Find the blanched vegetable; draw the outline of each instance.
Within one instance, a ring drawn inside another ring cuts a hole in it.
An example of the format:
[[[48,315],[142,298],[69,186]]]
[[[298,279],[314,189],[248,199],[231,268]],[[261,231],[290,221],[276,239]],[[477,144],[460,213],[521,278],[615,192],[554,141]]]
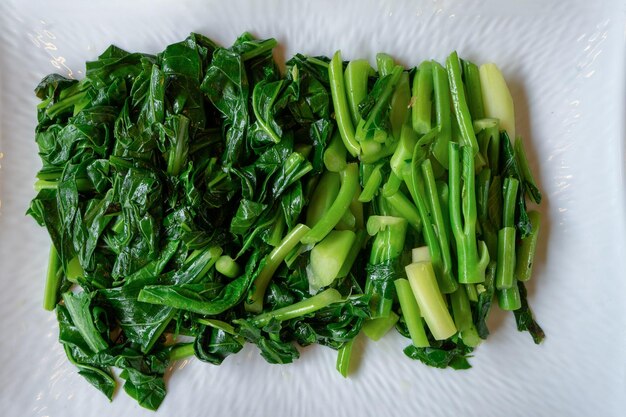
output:
[[[355,338],[361,332],[376,341],[394,328],[411,340],[404,354],[438,368],[469,369],[468,355],[488,336],[487,319],[496,298],[501,309],[514,311],[518,329],[528,331],[538,344],[545,336],[530,311],[524,282],[531,277],[540,226],[540,212],[526,210],[526,197],[539,204],[541,197],[520,138],[516,138],[512,100],[501,73],[492,65],[477,66],[451,53],[444,65],[426,60],[415,69],[406,69],[387,54],[376,55],[377,72],[364,59],[344,63],[338,51],[330,58],[296,55],[288,61],[283,75],[272,54],[276,40],[257,40],[245,32],[227,49],[196,33],[156,55],[129,53],[113,46],[88,65],[83,81],[50,74],[34,90],[41,100],[35,137],[42,162],[28,214],[47,229],[52,241],[44,292],[44,309],[56,311],[60,340],[69,360],[89,382],[111,399],[117,385],[111,367],[120,368],[124,390],[146,408],[156,410],[166,396],[164,373],[170,362],[191,356],[217,366],[251,342],[269,363],[291,363],[300,356],[296,345],[322,344],[338,351],[336,369],[347,377]]]

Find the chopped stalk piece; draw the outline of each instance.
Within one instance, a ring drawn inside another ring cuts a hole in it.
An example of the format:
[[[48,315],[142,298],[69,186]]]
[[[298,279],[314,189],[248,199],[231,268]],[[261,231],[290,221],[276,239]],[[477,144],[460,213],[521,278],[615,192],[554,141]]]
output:
[[[473,63],[466,60],[462,60],[463,79],[464,79],[466,88],[468,105],[472,119],[475,120],[484,118],[484,108],[479,68]]]
[[[514,277],[515,263],[515,253],[516,231],[514,225],[515,204],[517,200],[517,194],[519,183],[515,178],[505,178],[504,185],[503,227],[498,233],[498,253],[497,264],[496,287],[498,290],[511,288],[517,285]]]
[[[364,186],[363,190],[360,195],[358,199],[359,201],[364,203],[369,202],[377,195],[381,184],[383,179],[383,176],[381,172],[381,165],[377,165],[371,173]]]
[[[425,330],[419,307],[411,289],[410,283],[407,279],[401,278],[394,282],[403,317],[408,329],[413,345],[417,347],[426,347],[430,346]]]
[[[412,110],[412,124],[413,128],[418,134],[422,135],[426,133],[431,129],[432,109],[433,83],[432,61],[424,61],[418,66],[416,76],[414,77],[412,94],[414,99]]]
[[[449,152],[450,160],[449,165],[450,169],[449,176],[450,210],[451,228],[456,241],[456,246],[458,262],[458,281],[463,284],[478,283],[485,281],[485,270],[489,262],[489,253],[484,242],[477,241],[475,231],[477,216],[476,198],[474,184],[474,158],[472,148],[467,146],[461,147],[462,159],[462,165],[459,156],[459,146],[451,141]],[[463,189],[461,189],[461,178],[463,178]]]
[[[409,103],[411,99],[411,93],[409,83],[409,72],[403,71],[393,96],[391,100],[389,116],[393,138],[397,141],[400,137],[402,128],[404,126],[408,116],[409,110]]]
[[[420,216],[417,209],[404,194],[400,191],[399,191],[390,196],[385,196],[386,200],[396,213],[396,214],[400,215],[405,218],[408,222],[417,232],[421,232],[421,221]]]
[[[349,207],[355,192],[358,186],[358,169],[356,163],[349,163],[341,174],[341,186],[336,198],[326,213],[322,217],[300,241],[304,244],[310,244],[318,242],[324,238],[339,222],[346,211]]]
[[[311,228],[315,226],[330,208],[337,197],[340,187],[340,178],[339,174],[330,171],[326,171],[322,175],[311,197],[306,213],[306,225]]]
[[[434,143],[432,152],[434,157],[447,170],[449,161],[448,151],[452,128],[451,116],[450,89],[446,71],[439,63],[433,62],[434,101],[435,103],[435,113],[438,131],[437,137]]]
[[[358,230],[356,233],[355,239],[350,249],[350,251],[346,257],[342,266],[337,275],[337,278],[342,278],[347,276],[352,268],[360,252],[363,248],[367,240],[368,236],[367,232],[364,230]]]
[[[194,343],[187,343],[183,344],[178,344],[174,346],[170,352],[169,359],[172,363],[179,360],[185,359],[194,355]]]
[[[446,67],[448,74],[448,78],[450,85],[450,89],[454,111],[458,125],[461,138],[462,145],[471,147],[474,156],[478,151],[478,146],[472,123],[472,119],[470,114],[463,84],[460,63],[457,53],[453,52],[446,60]]]
[[[411,263],[405,268],[410,285],[422,315],[431,332],[436,340],[444,340],[455,334],[457,330],[439,290],[432,265],[430,262]]]
[[[498,119],[500,123],[500,127],[505,130],[510,138],[515,138],[515,126],[514,105],[512,97],[502,74],[497,66],[491,62],[480,66],[479,72],[484,106],[485,116],[491,118]]]
[[[326,149],[323,156],[324,165],[328,171],[339,173],[346,167],[346,155],[347,151],[342,141],[341,136],[337,133],[335,133],[332,138],[330,144]]]
[[[365,288],[365,293],[371,295],[370,304],[372,318],[387,317],[390,313],[394,297],[393,281],[398,278],[397,273],[399,266],[400,256],[403,251],[407,227],[407,221],[401,218],[386,216],[372,216],[368,219],[367,228],[368,234],[375,235],[367,268],[367,276]]]
[[[43,306],[45,310],[53,311],[57,303],[59,287],[61,282],[62,269],[60,266],[60,259],[53,243],[50,248],[47,273],[46,278],[44,293]]]
[[[226,255],[222,255],[216,262],[215,267],[217,271],[229,278],[235,278],[240,275],[241,268],[230,256]]]
[[[256,313],[262,311],[263,307],[263,300],[265,293],[267,287],[276,270],[287,255],[311,229],[304,224],[299,224],[287,234],[279,245],[273,249],[271,253],[267,256],[265,265],[254,282],[253,286],[254,290],[249,297],[245,307],[247,311]]]
[[[394,327],[400,317],[392,311],[391,311],[387,317],[382,317],[374,319],[367,320],[363,326],[362,330],[365,335],[370,339],[374,341],[378,341]]]
[[[343,344],[338,351],[337,355],[336,368],[339,373],[345,378],[347,377],[349,372],[353,346],[355,339],[351,339]]]
[[[498,304],[502,310],[511,311],[517,310],[521,308],[521,300],[519,291],[517,285],[510,288],[505,288],[497,291]]]
[[[356,239],[355,233],[346,229],[345,231],[332,231],[320,242],[315,245],[311,252],[310,259],[310,267],[307,272],[310,287],[315,290],[325,287],[331,284],[337,277],[341,268],[346,260]]]
[[[413,263],[422,262],[431,262],[431,258],[430,253],[428,246],[421,246],[423,247],[413,248],[412,251],[412,261]]]
[[[346,67],[344,75],[345,79],[345,86],[353,124],[355,126],[360,122],[359,104],[364,100],[367,95],[369,74],[372,70],[368,61],[363,59],[350,61]]]
[[[341,137],[348,152],[354,157],[358,156],[360,152],[360,147],[355,138],[355,130],[351,118],[350,110],[346,93],[344,78],[343,64],[340,51],[336,51],[329,65],[329,72],[330,86],[333,104],[335,111],[335,116]]]
[[[284,321],[309,314],[321,309],[333,303],[339,302],[342,298],[340,293],[335,289],[329,288],[311,297],[286,307],[271,311],[255,316],[250,320],[257,326],[263,326],[269,323],[271,320]]]
[[[525,238],[521,240],[521,244],[517,248],[516,254],[515,277],[520,281],[528,281],[531,277],[532,270],[541,222],[541,213],[537,211],[529,211],[528,213],[532,228],[531,234]]]

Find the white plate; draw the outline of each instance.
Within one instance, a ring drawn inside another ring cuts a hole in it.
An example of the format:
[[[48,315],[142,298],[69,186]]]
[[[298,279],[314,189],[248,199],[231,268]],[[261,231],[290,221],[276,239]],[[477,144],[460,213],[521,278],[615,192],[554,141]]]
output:
[[[151,416],[122,392],[110,403],[75,372],[58,345],[55,317],[40,308],[49,237],[23,214],[33,194],[31,183],[40,164],[33,138],[36,99],[31,91],[43,75],[56,71],[81,78],[85,60],[93,59],[111,43],[135,51],[154,52],[196,30],[227,46],[245,29],[260,37],[276,37],[281,45],[277,55],[282,59],[296,52],[328,55],[340,47],[346,59],[365,57],[373,60],[376,52],[387,51],[409,66],[429,57],[441,60],[452,50],[476,62],[494,61],[500,65],[514,92],[519,132],[527,139],[531,162],[546,197],[542,208],[546,221],[529,299],[547,335],[544,345],[535,346],[528,334],[517,333],[511,315],[494,314],[490,340],[476,350],[470,371],[432,370],[403,356],[401,349],[408,342],[397,335],[362,344],[363,356],[357,372],[345,381],[334,369],[335,352],[323,347],[305,348],[300,360],[289,366],[267,365],[252,346],[217,367],[191,360],[176,364],[167,382],[169,393],[157,415],[196,416],[297,416],[477,415],[486,416],[626,416],[626,338],[624,139],[625,9],[622,1],[557,0],[489,1],[325,1],[119,1],[79,2],[67,0],[29,2],[10,0],[0,6],[0,179],[0,413],[4,416]]]

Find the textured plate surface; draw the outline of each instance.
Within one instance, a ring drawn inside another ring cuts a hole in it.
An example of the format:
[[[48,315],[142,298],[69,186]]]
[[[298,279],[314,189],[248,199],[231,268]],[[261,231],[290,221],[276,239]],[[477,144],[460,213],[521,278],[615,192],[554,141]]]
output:
[[[546,199],[541,208],[546,218],[529,299],[548,337],[543,345],[535,346],[528,335],[517,333],[511,316],[494,313],[490,340],[476,350],[472,370],[459,372],[430,369],[403,356],[401,349],[409,342],[394,334],[377,343],[359,340],[360,366],[346,381],[334,370],[335,352],[319,347],[305,349],[300,360],[289,366],[267,365],[252,346],[216,367],[193,360],[176,363],[167,381],[169,393],[157,415],[198,416],[399,416],[403,415],[560,416],[626,416],[625,220],[624,143],[625,6],[622,1],[555,0],[489,1],[320,1],[100,1],[96,2],[7,0],[0,7],[0,301],[0,413],[7,417],[152,416],[120,392],[111,404],[76,373],[57,342],[56,318],[40,308],[48,247],[47,233],[23,214],[31,197],[33,178],[40,164],[33,138],[36,100],[31,90],[50,71],[81,78],[85,61],[96,57],[110,42],[133,51],[154,52],[196,30],[227,46],[245,29],[260,37],[276,37],[282,46],[277,53],[282,60],[296,52],[328,55],[340,47],[346,60],[362,56],[372,60],[378,51],[388,52],[409,66],[429,57],[441,60],[452,50],[478,63],[493,61],[500,65],[514,94],[519,131],[528,143],[529,156]]]

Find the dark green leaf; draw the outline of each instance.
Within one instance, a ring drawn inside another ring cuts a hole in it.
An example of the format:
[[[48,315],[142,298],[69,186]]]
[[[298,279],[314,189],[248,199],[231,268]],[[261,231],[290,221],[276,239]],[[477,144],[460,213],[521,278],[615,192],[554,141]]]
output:
[[[443,369],[448,367],[457,370],[469,369],[471,366],[467,359],[472,350],[473,349],[464,345],[459,340],[457,345],[450,341],[446,341],[439,347],[432,347],[420,348],[410,345],[403,350],[405,354],[412,359],[420,361],[429,366]]]
[[[545,334],[543,330],[535,320],[527,300],[527,292],[524,282],[518,281],[518,285],[521,301],[521,308],[515,311],[514,311],[517,327],[519,331],[528,331],[532,337],[534,342],[537,344],[541,343],[545,337]]]
[[[220,365],[225,358],[240,351],[244,347],[234,336],[227,333],[223,330],[206,326],[199,336],[195,339],[194,346],[194,354],[202,361],[211,363],[215,365]]]

